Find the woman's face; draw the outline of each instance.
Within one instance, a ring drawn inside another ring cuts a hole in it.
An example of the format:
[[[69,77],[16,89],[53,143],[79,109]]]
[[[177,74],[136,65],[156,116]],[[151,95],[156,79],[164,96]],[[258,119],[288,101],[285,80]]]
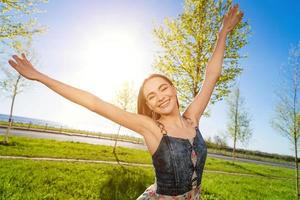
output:
[[[146,101],[146,103],[150,109],[157,113],[162,114],[166,114],[171,112],[174,108],[175,107],[177,107],[177,93],[175,87],[174,87],[164,79],[160,77],[153,77],[145,83],[144,88],[144,94]]]

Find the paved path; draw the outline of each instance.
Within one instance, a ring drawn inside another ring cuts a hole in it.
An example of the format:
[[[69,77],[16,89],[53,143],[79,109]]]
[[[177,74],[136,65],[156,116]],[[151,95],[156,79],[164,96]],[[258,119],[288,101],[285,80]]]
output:
[[[118,165],[118,164],[131,166],[148,167],[153,167],[153,165],[151,164],[149,164],[133,163],[125,162],[109,161],[101,160],[94,160],[74,159],[59,158],[41,157],[33,157],[15,156],[0,156],[0,159],[22,159],[29,160],[48,161],[53,161],[68,162],[72,162],[91,163],[96,163],[109,164]],[[229,175],[243,176],[254,177],[267,178],[278,179],[282,179],[286,180],[289,179],[293,180],[293,178],[292,177],[272,176],[267,175],[267,176],[252,174],[243,173],[229,172],[213,170],[203,170],[206,172],[211,173],[215,173]]]
[[[23,136],[36,138],[40,138],[53,139],[61,141],[70,141],[86,143],[92,144],[113,146],[115,142],[115,141],[110,138],[100,138],[99,136],[85,135],[69,133],[60,133],[53,131],[49,131],[45,132],[38,130],[30,131],[21,129],[17,130],[18,129],[13,129],[12,131],[11,129],[11,134],[17,136]],[[255,160],[244,158],[236,158],[237,161],[252,163],[258,164],[275,166],[288,168],[293,169],[295,168],[294,164],[281,162],[277,162],[263,161]],[[118,141],[117,146],[121,146],[129,148],[133,148],[143,150],[147,150],[147,147],[143,144],[139,144],[128,141]],[[213,153],[208,153],[208,156],[225,160],[232,160],[231,156],[222,155]],[[5,131],[5,128],[1,127],[0,128],[0,135],[3,135]]]

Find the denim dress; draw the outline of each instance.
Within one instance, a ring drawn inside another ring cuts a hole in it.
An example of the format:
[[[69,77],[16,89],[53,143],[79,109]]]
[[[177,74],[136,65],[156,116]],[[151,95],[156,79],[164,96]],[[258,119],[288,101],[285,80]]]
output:
[[[207,155],[207,147],[198,127],[198,126],[195,127],[196,133],[195,137],[190,139],[175,137],[167,135],[167,132],[164,128],[163,124],[157,121],[163,135],[156,151],[152,156],[152,161],[155,171],[155,183],[148,187],[143,194],[141,194],[136,200],[165,199],[178,199],[176,200],[200,199],[201,181],[204,167]]]

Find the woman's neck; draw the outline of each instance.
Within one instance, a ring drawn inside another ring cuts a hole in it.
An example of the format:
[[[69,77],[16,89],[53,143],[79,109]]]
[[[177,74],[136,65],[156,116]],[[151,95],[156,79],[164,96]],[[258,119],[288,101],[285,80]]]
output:
[[[178,115],[174,115],[162,116],[160,117],[159,122],[160,122],[166,126],[169,127],[180,128],[184,128],[185,126],[184,122],[181,116],[179,115],[181,114],[176,114]]]

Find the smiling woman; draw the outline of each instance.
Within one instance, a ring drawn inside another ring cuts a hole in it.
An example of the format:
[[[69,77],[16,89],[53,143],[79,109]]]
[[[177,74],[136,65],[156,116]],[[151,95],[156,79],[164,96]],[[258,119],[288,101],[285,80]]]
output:
[[[221,71],[226,43],[226,38],[228,34],[240,21],[243,15],[236,4],[225,14],[223,25],[219,32],[215,50],[207,66],[205,78],[201,90],[188,106],[182,115],[179,111],[179,106],[176,89],[168,78],[162,75],[155,75],[145,79],[139,91],[138,100],[138,113],[128,112],[106,101],[91,93],[56,80],[38,71],[23,54],[19,56],[15,55],[8,61],[11,66],[27,79],[38,81],[65,98],[86,108],[91,111],[142,135],[144,139],[152,159],[155,170],[155,183],[150,186],[139,196],[137,200],[164,199],[191,200],[199,200],[200,196],[202,176],[207,153],[207,148],[204,140],[199,130],[199,120],[209,101],[220,74],[215,72]],[[139,49],[130,34],[118,31],[109,31],[91,38],[83,52],[86,52],[83,57],[86,67],[82,72],[80,82],[85,75],[88,83],[91,79],[99,80],[103,77],[108,77],[109,81],[104,83],[104,87],[111,89],[111,83],[116,80],[120,80],[123,76],[133,79],[137,77],[134,66],[139,66],[136,58],[143,59],[139,56]],[[93,38],[99,38],[94,42]],[[98,79],[100,73],[102,76]]]

